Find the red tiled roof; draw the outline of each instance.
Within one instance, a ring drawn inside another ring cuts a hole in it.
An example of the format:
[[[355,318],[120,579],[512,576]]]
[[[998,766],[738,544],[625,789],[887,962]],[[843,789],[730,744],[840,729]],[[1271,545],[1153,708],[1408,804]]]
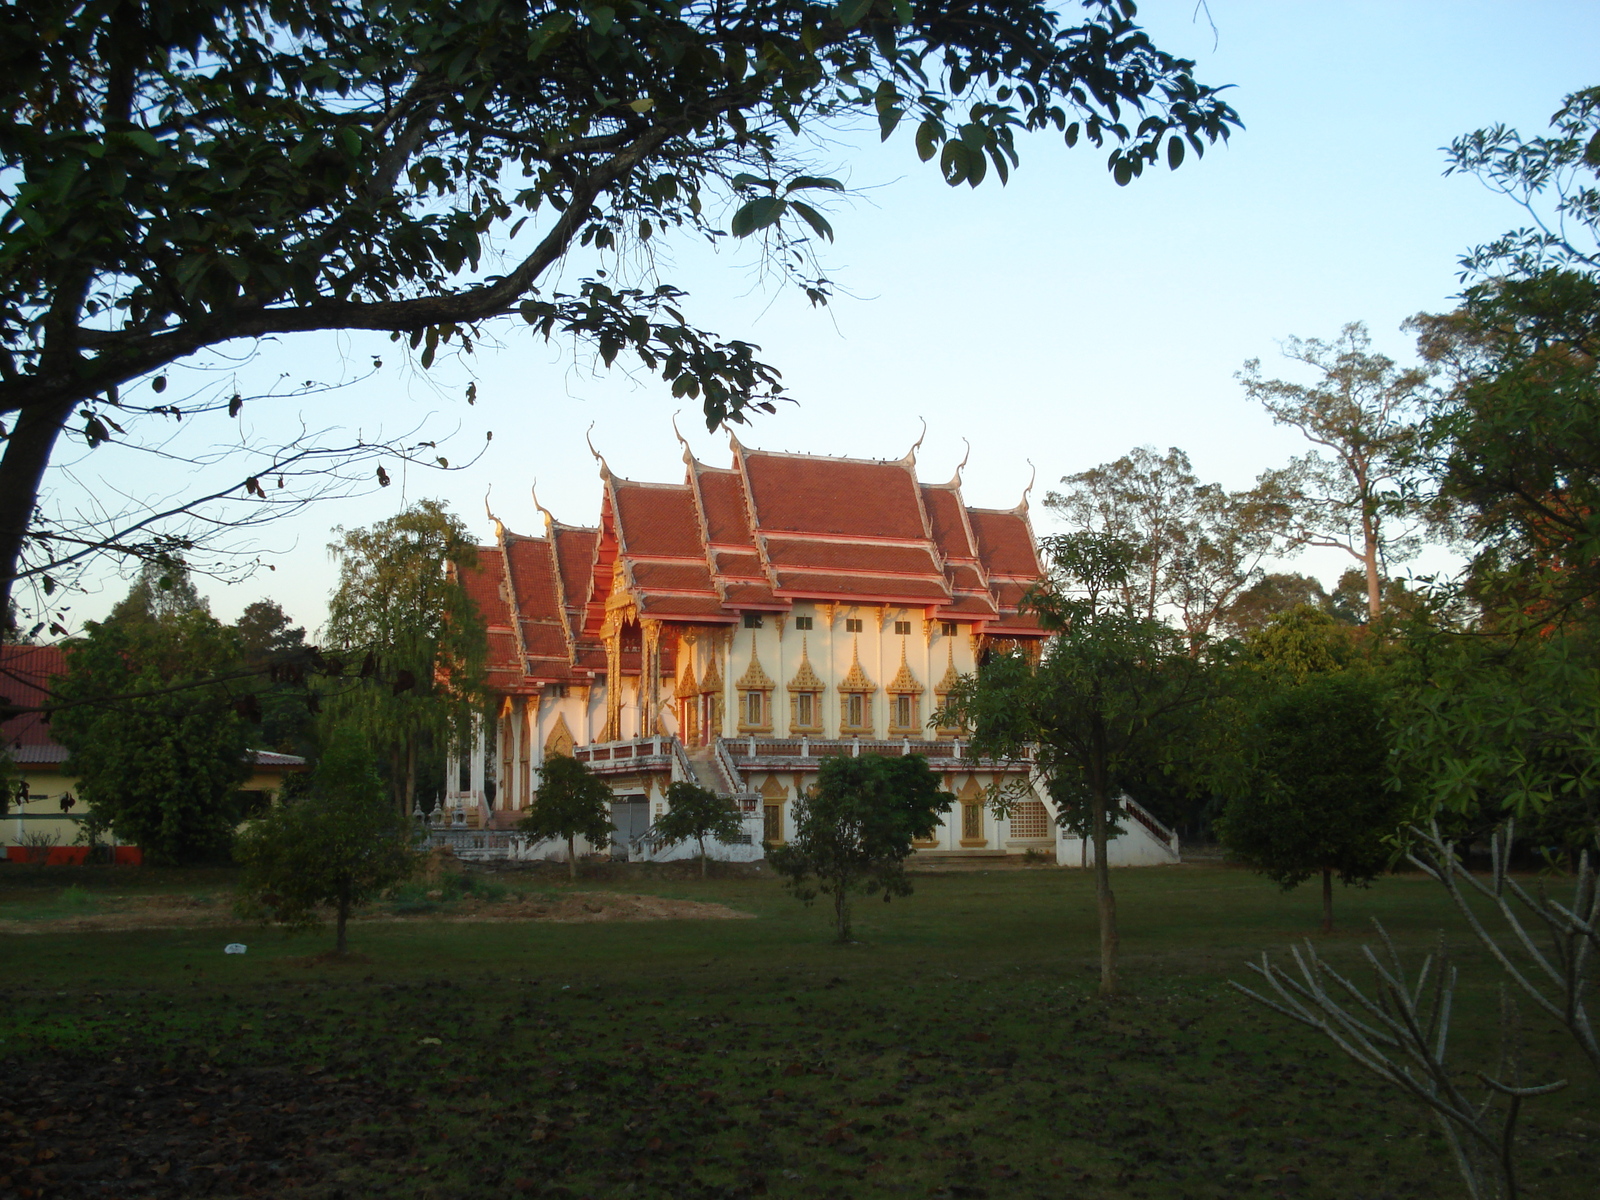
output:
[[[39,707],[50,700],[50,679],[66,672],[66,654],[60,646],[0,645],[0,697],[11,704],[23,707]],[[41,713],[25,713],[0,724],[0,734],[10,746],[52,746],[56,744]]]
[[[1038,578],[1041,573],[1033,537],[1027,519],[1020,510],[968,509],[969,519],[977,537],[981,559],[992,574],[1031,578]]]
[[[929,486],[916,481],[914,460],[870,461],[751,451],[735,443],[733,469],[710,467],[688,457],[684,484],[648,484],[619,479],[602,466],[603,490],[599,529],[563,526],[547,516],[546,538],[503,534],[501,546],[483,549],[479,567],[463,576],[490,629],[490,667],[497,687],[510,691],[555,681],[586,680],[606,670],[599,638],[613,586],[619,578],[641,617],[702,624],[735,622],[743,609],[784,611],[796,598],[911,607],[1011,636],[1041,636],[1032,618],[1017,614],[1017,602],[1039,571],[1026,511],[966,509],[957,481]],[[638,670],[639,653],[624,655],[627,669]]]
[[[766,533],[793,532],[923,541],[928,537],[912,464],[908,461],[872,461],[751,451],[740,447],[735,451],[748,487],[758,529]]]

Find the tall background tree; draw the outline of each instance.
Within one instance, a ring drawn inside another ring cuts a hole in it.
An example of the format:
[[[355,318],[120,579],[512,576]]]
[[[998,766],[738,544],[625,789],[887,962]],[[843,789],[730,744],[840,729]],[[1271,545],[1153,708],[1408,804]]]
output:
[[[1199,481],[1185,452],[1173,446],[1162,456],[1150,447],[1138,447],[1123,457],[1062,479],[1063,490],[1048,493],[1045,504],[1062,515],[1072,528],[1113,537],[1133,548],[1134,557],[1121,590],[1122,602],[1148,619],[1178,619],[1196,648],[1220,629],[1233,602],[1262,576],[1264,560],[1293,548],[1287,536],[1290,512],[1286,500],[1268,484],[1237,492]]]
[[[146,379],[161,393],[172,363],[231,342],[317,330],[378,329],[410,342],[426,368],[444,343],[471,347],[487,320],[516,315],[538,335],[588,342],[608,366],[625,348],[678,394],[699,398],[710,427],[778,394],[777,374],[747,342],[720,339],[690,323],[671,284],[616,279],[592,256],[639,248],[677,229],[716,240],[726,205],[733,236],[758,236],[816,304],[830,287],[806,249],[833,231],[811,200],[838,187],[809,160],[816,133],[857,119],[889,136],[900,127],[951,186],[1009,177],[1026,132],[1045,132],[1104,151],[1114,180],[1124,185],[1159,161],[1174,169],[1238,125],[1230,107],[1134,25],[1132,0],[1090,0],[1070,19],[1042,0],[847,0],[833,7],[786,0],[617,6],[586,0],[384,0],[229,0],[161,5],[44,0],[5,10],[0,59],[9,84],[0,111],[0,411],[8,423],[0,469],[0,600],[21,573],[41,579],[79,559],[84,546],[63,547],[36,511],[41,476],[62,434],[114,446],[132,423],[180,416],[183,406],[133,397],[132,385]],[[222,495],[269,504],[277,472],[251,467]],[[100,531],[99,549],[136,552],[141,522]],[[188,409],[238,415],[237,397],[220,396]],[[549,278],[565,262],[567,285]]]
[[[1332,342],[1292,337],[1285,342],[1282,356],[1311,369],[1312,382],[1264,378],[1258,358],[1248,361],[1238,376],[1248,396],[1263,405],[1275,422],[1297,428],[1316,448],[1284,468],[1264,474],[1262,483],[1288,499],[1294,510],[1296,540],[1303,545],[1339,549],[1357,560],[1365,576],[1370,619],[1376,620],[1382,609],[1384,580],[1390,564],[1406,560],[1416,549],[1416,533],[1406,516],[1412,501],[1409,480],[1428,371],[1401,367],[1385,355],[1371,352],[1371,338],[1361,322],[1347,324]]]
[[[359,727],[384,764],[396,810],[409,814],[417,807],[419,781],[443,779],[445,755],[451,745],[469,745],[488,702],[482,685],[487,638],[483,621],[459,576],[476,562],[475,545],[463,524],[436,501],[426,500],[367,528],[346,531],[328,548],[339,563],[340,581],[329,603],[326,650],[346,658],[355,678],[332,680],[323,695],[324,725],[329,728]]]

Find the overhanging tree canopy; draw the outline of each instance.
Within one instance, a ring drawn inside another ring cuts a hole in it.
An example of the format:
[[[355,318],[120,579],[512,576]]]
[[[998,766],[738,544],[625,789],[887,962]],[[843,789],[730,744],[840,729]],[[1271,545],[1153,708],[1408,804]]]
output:
[[[711,426],[777,394],[778,376],[746,342],[720,340],[689,323],[673,287],[631,288],[593,269],[567,293],[543,284],[550,267],[575,249],[617,250],[677,228],[719,237],[721,202],[733,200],[732,233],[765,231],[815,303],[826,300],[827,284],[797,245],[807,236],[832,237],[825,218],[803,198],[837,185],[808,171],[795,150],[811,132],[857,113],[876,120],[884,136],[912,124],[917,152],[953,185],[1009,174],[1019,132],[1047,130],[1106,149],[1118,184],[1164,157],[1171,168],[1227,134],[1238,118],[1184,61],[1156,48],[1134,24],[1131,0],[1088,0],[1076,25],[1041,0],[844,0],[834,6],[775,0],[734,3],[567,0],[198,0],[160,5],[129,0],[40,0],[0,17],[0,209],[0,414],[11,413],[0,474],[0,587],[16,578],[41,475],[58,435],[69,427],[92,445],[116,439],[131,410],[122,388],[198,351],[236,339],[327,329],[373,329],[408,335],[427,365],[441,340],[470,342],[480,321],[517,313],[540,333],[590,340],[607,365],[626,347],[681,394],[699,398]]]

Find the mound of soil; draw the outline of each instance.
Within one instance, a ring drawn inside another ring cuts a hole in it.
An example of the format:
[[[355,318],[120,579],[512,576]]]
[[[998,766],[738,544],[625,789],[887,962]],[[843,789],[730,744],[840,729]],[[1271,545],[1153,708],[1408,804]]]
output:
[[[588,923],[592,922],[733,919],[752,916],[719,904],[596,891],[560,895],[512,895],[500,900],[469,899],[443,903],[426,911],[394,914],[381,905],[357,913],[352,919],[360,922],[428,920],[452,922],[495,923],[523,922]],[[0,933],[33,934],[191,928],[240,924],[229,899],[168,895],[106,897],[104,910],[30,920],[0,920]]]

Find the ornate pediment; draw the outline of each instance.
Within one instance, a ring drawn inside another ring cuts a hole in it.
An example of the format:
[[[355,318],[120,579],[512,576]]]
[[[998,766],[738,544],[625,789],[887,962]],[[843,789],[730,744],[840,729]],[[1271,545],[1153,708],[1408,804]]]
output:
[[[789,692],[814,692],[819,693],[824,690],[824,684],[815,672],[809,660],[807,641],[803,636],[802,643],[802,659],[798,669],[787,686]]]
[[[775,689],[776,684],[767,674],[759,661],[755,645],[752,640],[752,651],[749,665],[744,673],[736,683],[736,688],[743,691],[767,691]]]
[[[858,639],[852,638],[852,664],[850,670],[837,686],[837,690],[842,693],[874,693],[878,687],[864,672],[859,661],[859,652]]]
[[[902,649],[901,662],[897,673],[885,689],[889,694],[921,694],[924,690],[923,686],[911,671],[907,661],[905,645],[902,639]]]

